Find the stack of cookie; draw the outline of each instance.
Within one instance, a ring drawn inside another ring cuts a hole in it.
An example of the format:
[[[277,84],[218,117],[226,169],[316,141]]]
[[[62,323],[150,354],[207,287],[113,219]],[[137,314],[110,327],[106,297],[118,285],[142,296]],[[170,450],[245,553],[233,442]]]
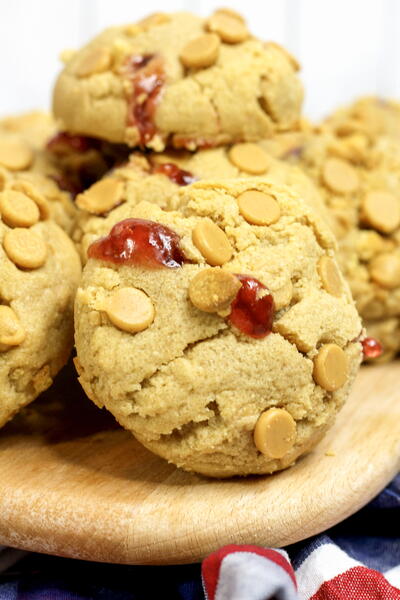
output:
[[[156,14],[136,24],[108,29],[78,52],[64,55],[66,64],[54,89],[54,112],[61,130],[53,131],[46,150],[40,149],[43,176],[74,197],[72,237],[85,266],[75,301],[76,366],[81,384],[92,401],[108,410],[149,449],[182,468],[217,477],[273,472],[291,465],[323,436],[348,396],[366,346],[372,354],[377,349],[367,340],[348,285],[337,264],[335,232],[339,239],[340,259],[359,303],[372,288],[367,319],[381,322],[392,317],[395,301],[393,260],[396,255],[396,234],[393,222],[392,184],[386,162],[389,152],[379,138],[363,149],[357,137],[340,136],[331,123],[314,129],[301,118],[302,92],[296,60],[279,45],[254,39],[239,13],[222,8],[205,20],[187,13]],[[368,266],[371,279],[357,292],[361,263],[378,258],[369,254],[370,238],[383,246],[374,268]],[[27,193],[27,168],[24,164],[23,189],[16,173],[3,186],[7,193]],[[67,277],[50,285],[40,264],[36,267],[48,292],[60,294]],[[32,276],[29,265],[15,263],[20,277]],[[24,322],[21,306],[15,306],[16,324]],[[380,279],[387,293],[385,299],[375,291]],[[16,356],[17,349],[6,349],[0,359]],[[0,203],[3,226],[12,228]],[[71,327],[70,315],[64,314],[61,321]],[[48,212],[45,225],[57,218]],[[342,114],[331,121],[346,121]],[[55,265],[62,261],[52,253]]]

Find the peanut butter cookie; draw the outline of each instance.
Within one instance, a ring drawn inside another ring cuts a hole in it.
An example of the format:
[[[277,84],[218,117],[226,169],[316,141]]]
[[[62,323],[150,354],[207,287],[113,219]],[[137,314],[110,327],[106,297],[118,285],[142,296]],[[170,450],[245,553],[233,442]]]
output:
[[[293,127],[299,119],[303,93],[296,71],[300,68],[294,58],[277,44],[264,42],[252,37],[241,16],[219,10],[206,20],[187,13],[155,14],[136,24],[109,28],[77,52],[68,54],[65,68],[59,76],[54,92],[53,110],[68,132],[98,137],[111,142],[146,147],[161,151],[167,146],[192,150],[234,142],[253,141]]]
[[[178,190],[198,180],[213,178],[222,179],[257,175],[273,182],[291,186],[315,210],[328,221],[330,217],[321,198],[317,187],[302,170],[283,161],[275,160],[259,144],[245,143],[231,146],[202,150],[192,153],[185,151],[172,151],[161,153],[132,153],[127,163],[111,172],[103,179],[76,198],[76,204],[80,210],[74,235],[84,263],[88,246],[98,237],[107,234],[114,224],[128,216],[132,207],[142,200],[154,203],[166,210],[173,210],[179,201]]]
[[[302,454],[311,449],[324,434],[347,397],[361,360],[361,323],[348,288],[334,259],[334,238],[324,224],[290,188],[255,178],[218,181],[201,181],[179,189],[177,211],[166,211],[146,201],[131,207],[124,221],[116,224],[108,235],[92,244],[75,305],[77,364],[81,384],[92,401],[108,410],[149,449],[182,468],[215,477],[273,472],[291,465]]]
[[[400,145],[394,137],[384,136],[369,136],[358,131],[345,136],[338,136],[326,128],[321,132],[312,131],[276,137],[272,142],[265,142],[263,146],[274,154],[303,168],[319,187],[323,199],[331,214],[333,227],[338,239],[339,249],[338,259],[344,274],[349,282],[358,309],[366,324],[368,331],[384,343],[384,359],[390,359],[400,348]]]
[[[80,275],[80,261],[72,242],[62,230],[49,217],[48,203],[31,184],[16,180],[6,185],[0,192],[0,384],[1,388],[0,409],[0,427],[6,422],[21,408],[33,400],[43,391],[50,386],[55,375],[66,362],[73,345],[73,302]]]

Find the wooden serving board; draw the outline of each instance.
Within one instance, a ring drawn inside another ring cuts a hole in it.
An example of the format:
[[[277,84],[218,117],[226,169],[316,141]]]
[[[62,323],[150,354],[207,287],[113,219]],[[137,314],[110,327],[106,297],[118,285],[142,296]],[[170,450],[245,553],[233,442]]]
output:
[[[99,561],[136,564],[157,564],[195,562],[220,546],[229,543],[253,543],[271,546],[283,546],[300,540],[324,530],[355,512],[377,494],[400,468],[400,362],[387,365],[362,368],[350,400],[340,414],[334,427],[316,449],[292,468],[272,476],[217,481],[182,472],[144,449],[126,432],[118,428],[110,415],[97,409],[83,395],[70,370],[64,370],[53,388],[0,432],[0,543],[28,550]]]

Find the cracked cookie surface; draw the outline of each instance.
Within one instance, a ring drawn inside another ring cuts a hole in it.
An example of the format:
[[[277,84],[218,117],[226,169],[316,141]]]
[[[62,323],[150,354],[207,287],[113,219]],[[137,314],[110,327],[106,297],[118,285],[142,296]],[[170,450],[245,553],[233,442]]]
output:
[[[317,188],[312,181],[302,170],[283,161],[273,159],[265,152],[260,144],[248,143],[193,152],[179,151],[145,154],[137,152],[131,154],[128,163],[110,172],[108,176],[77,197],[76,204],[80,209],[74,234],[83,262],[87,259],[86,253],[89,245],[98,237],[107,233],[114,224],[130,215],[131,208],[142,200],[154,203],[165,210],[173,210],[179,201],[178,189],[198,180],[213,178],[220,179],[251,176],[257,172],[259,176],[279,184],[285,184],[292,188],[318,213],[328,221],[330,217]]]
[[[293,464],[297,457],[310,449],[324,435],[347,396],[361,360],[360,322],[346,282],[342,278],[335,261],[333,236],[324,224],[290,188],[255,178],[220,181],[201,181],[180,189],[177,203],[179,210],[167,212],[147,201],[131,206],[124,222],[115,225],[109,235],[91,246],[75,306],[77,365],[81,383],[89,397],[100,407],[105,407],[149,449],[185,469],[216,477],[273,472]]]
[[[73,303],[81,272],[80,261],[73,244],[61,228],[48,218],[47,204],[42,203],[43,197],[32,188],[6,187],[0,194],[0,383],[1,387],[0,408],[0,427],[24,406],[36,398],[39,394],[50,386],[54,377],[67,360],[73,345]]]
[[[70,57],[55,86],[53,104],[55,115],[60,118],[69,132],[98,137],[111,142],[125,143],[131,146],[145,146],[161,152],[167,145],[190,150],[239,141],[254,141],[294,126],[299,119],[303,92],[296,72],[298,65],[288,52],[273,42],[265,43],[251,36],[240,17],[218,11],[207,20],[188,13],[156,14],[136,24],[108,29]]]
[[[392,358],[400,348],[400,145],[397,139],[389,136],[377,136],[358,131],[339,136],[326,128],[321,132],[308,132],[278,137],[272,142],[265,143],[275,155],[286,159],[303,168],[319,187],[322,198],[331,214],[333,227],[338,239],[339,250],[338,259],[344,274],[349,282],[358,309],[365,322],[368,332],[382,342],[384,349],[383,360]]]

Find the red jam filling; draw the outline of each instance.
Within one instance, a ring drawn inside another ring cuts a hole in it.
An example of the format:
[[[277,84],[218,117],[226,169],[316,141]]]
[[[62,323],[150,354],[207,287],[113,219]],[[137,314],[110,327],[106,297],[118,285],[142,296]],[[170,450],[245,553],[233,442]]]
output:
[[[267,289],[261,282],[254,278],[248,276],[237,274],[238,279],[241,281],[242,285],[236,297],[231,306],[231,312],[228,319],[232,324],[245,334],[254,338],[265,338],[272,330],[272,326],[274,314],[274,303],[272,295],[268,293],[262,296],[261,292]]]
[[[57,155],[63,155],[72,151],[74,152],[81,153],[85,152],[97,145],[97,141],[89,137],[70,134],[66,132],[59,132],[50,139],[47,144],[47,149]]]
[[[109,235],[94,242],[89,248],[88,253],[89,257],[120,264],[132,264],[154,269],[163,267],[172,268],[177,268],[187,261],[180,247],[180,237],[173,231],[167,227],[152,221],[148,220],[130,218],[117,223],[111,230]]]
[[[383,348],[380,342],[374,338],[370,337],[366,337],[362,342],[363,353],[365,358],[369,359],[373,359],[377,358],[381,356],[383,352]]]
[[[138,128],[140,136],[140,142],[143,146],[152,139],[156,132],[156,127],[153,120],[156,107],[158,101],[165,81],[165,75],[162,65],[162,60],[158,57],[154,55],[137,55],[129,58],[127,62],[127,73],[129,78],[132,82],[132,93],[129,99],[128,108],[128,124]]]
[[[82,187],[77,184],[65,175],[58,175],[50,175],[50,178],[56,183],[60,190],[65,191],[71,194],[72,198],[74,198],[82,191]]]
[[[176,165],[172,163],[163,163],[152,166],[152,173],[160,173],[165,175],[173,182],[180,186],[185,186],[190,184],[196,181],[196,177],[188,171],[181,169]]]

